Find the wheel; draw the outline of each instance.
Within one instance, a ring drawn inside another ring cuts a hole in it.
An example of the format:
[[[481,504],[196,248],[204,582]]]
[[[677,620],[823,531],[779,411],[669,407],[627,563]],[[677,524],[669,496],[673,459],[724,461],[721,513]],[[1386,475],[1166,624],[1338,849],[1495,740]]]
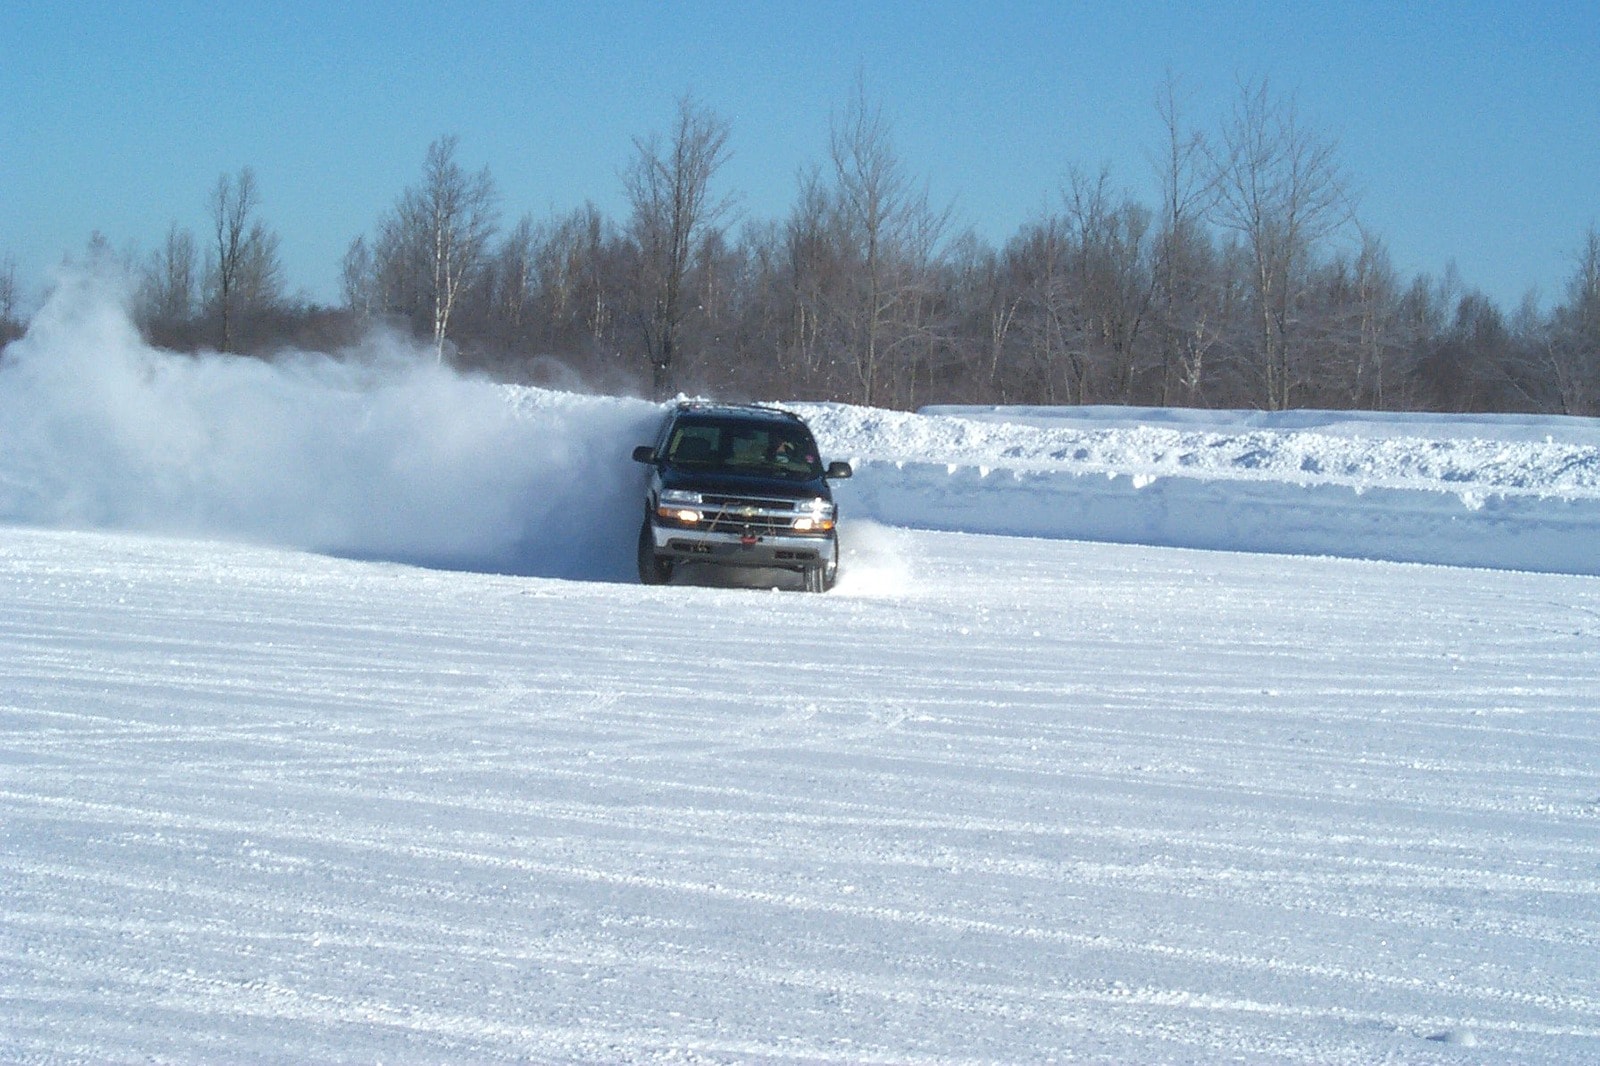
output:
[[[673,566],[672,561],[659,558],[655,553],[651,522],[646,518],[641,526],[637,549],[637,562],[640,581],[647,585],[659,585],[667,583],[672,576]]]
[[[837,577],[838,561],[838,547],[836,539],[833,543],[831,559],[822,566],[809,568],[803,572],[804,587],[807,592],[822,593],[831,589],[834,585]]]

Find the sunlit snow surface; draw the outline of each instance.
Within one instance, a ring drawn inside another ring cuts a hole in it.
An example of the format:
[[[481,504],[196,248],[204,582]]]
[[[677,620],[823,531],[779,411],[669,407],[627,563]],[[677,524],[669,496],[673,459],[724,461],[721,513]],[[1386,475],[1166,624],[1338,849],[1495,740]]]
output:
[[[1593,577],[991,535],[1073,504],[1073,479],[1173,480],[1146,442],[1175,427],[1122,412],[910,415],[810,407],[826,449],[863,467],[847,486],[844,572],[832,595],[719,587],[704,574],[660,589],[627,581],[639,472],[626,456],[656,415],[650,404],[497,388],[451,376],[379,341],[360,359],[296,356],[273,366],[151,352],[97,297],[51,305],[0,371],[0,1061],[1179,1062],[1571,1062],[1600,1060],[1600,581]],[[1504,448],[1531,456],[1516,477],[1453,460],[1465,478],[1368,485],[1398,492],[1392,525],[1432,522],[1441,508],[1402,501],[1464,483],[1487,499],[1546,500],[1564,522],[1592,499],[1583,421],[1505,430]],[[1217,414],[1182,434],[1264,434],[1255,479],[1215,472],[1206,494],[1246,480],[1257,510],[1304,487],[1280,462],[1286,450],[1333,452],[1300,428]],[[1395,443],[1492,440],[1466,424],[1392,420],[1370,431],[1316,431],[1352,447],[1347,467],[1394,468]],[[966,531],[915,530],[923,490],[942,492]],[[1101,458],[1050,457],[1064,434],[1089,434]],[[1559,486],[1545,449],[1577,448]],[[1165,542],[1160,529],[1127,527],[1109,540]]]

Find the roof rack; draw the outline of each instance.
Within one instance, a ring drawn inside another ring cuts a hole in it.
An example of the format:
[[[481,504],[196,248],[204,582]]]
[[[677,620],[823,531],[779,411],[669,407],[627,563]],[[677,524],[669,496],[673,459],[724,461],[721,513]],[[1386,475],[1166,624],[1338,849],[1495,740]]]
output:
[[[708,412],[718,412],[754,414],[800,420],[800,415],[776,404],[754,402],[750,403],[739,403],[698,398],[680,398],[676,403],[676,408],[681,411],[688,410],[704,410]]]

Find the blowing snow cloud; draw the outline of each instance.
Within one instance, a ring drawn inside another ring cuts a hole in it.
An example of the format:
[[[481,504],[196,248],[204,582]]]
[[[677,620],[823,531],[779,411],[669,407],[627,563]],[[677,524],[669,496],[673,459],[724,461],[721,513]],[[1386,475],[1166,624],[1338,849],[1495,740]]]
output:
[[[269,361],[215,354],[187,356],[151,347],[140,338],[114,288],[91,276],[64,280],[21,337],[0,357],[0,519],[29,524],[227,537],[338,554],[566,577],[621,578],[629,573],[638,469],[626,459],[630,445],[647,438],[657,409],[648,403],[511,388],[453,372],[407,341],[376,333],[354,349],[337,353],[285,352]]]

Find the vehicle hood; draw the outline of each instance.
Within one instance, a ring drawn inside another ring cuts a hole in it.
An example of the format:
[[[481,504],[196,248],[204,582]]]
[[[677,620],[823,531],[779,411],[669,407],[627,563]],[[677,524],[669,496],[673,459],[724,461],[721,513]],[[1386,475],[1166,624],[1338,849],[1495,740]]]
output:
[[[831,501],[832,495],[826,480],[822,477],[800,481],[769,477],[681,469],[664,465],[659,472],[661,489],[676,489],[721,495],[766,497],[799,500],[806,500],[820,497]]]

